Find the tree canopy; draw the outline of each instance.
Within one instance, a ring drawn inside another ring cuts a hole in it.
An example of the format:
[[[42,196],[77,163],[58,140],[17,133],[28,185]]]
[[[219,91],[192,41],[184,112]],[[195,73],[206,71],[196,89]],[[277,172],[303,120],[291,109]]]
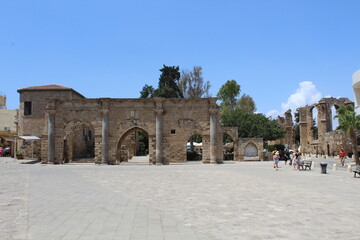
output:
[[[221,104],[221,105],[225,105],[225,107],[229,107],[233,110],[235,109],[236,105],[237,97],[239,96],[240,92],[240,85],[234,80],[228,80],[225,84],[221,86],[220,90],[218,92],[217,96],[222,103]]]
[[[243,94],[241,98],[237,99],[240,94],[240,85],[234,80],[229,80],[221,87],[217,95],[218,98],[222,101],[220,105],[221,111],[221,123],[223,127],[238,127],[238,137],[245,138],[263,138],[264,141],[271,140],[275,140],[283,137],[285,133],[284,129],[280,127],[277,121],[267,117],[262,114],[254,113],[256,110],[256,106],[254,101],[250,95]]]
[[[176,66],[169,66],[163,65],[163,69],[160,69],[161,73],[160,78],[159,76],[158,88],[154,90],[153,86],[145,84],[145,85],[140,93],[140,98],[151,98],[155,97],[172,98],[182,98],[184,97],[179,87],[180,72],[178,71],[180,70],[179,66],[175,67]]]
[[[238,137],[243,138],[263,138],[264,141],[275,140],[283,137],[285,132],[283,128],[280,127],[277,121],[265,116],[265,115],[258,113],[253,113],[244,111],[240,109],[231,110],[227,109],[221,113],[221,122],[224,127],[238,127]]]
[[[204,82],[202,75],[202,70],[201,66],[194,66],[192,71],[184,70],[182,71],[181,76],[179,83],[179,87],[185,98],[196,98],[209,97],[210,82],[208,81]]]
[[[159,88],[155,90],[153,94],[154,97],[173,98],[182,98],[184,97],[181,91],[180,90],[178,85],[180,77],[179,66],[175,67],[176,66],[169,66],[163,65],[163,69],[160,69],[161,73],[159,80],[158,87]]]
[[[245,112],[250,113],[254,113],[256,110],[256,106],[254,101],[252,97],[246,94],[243,94],[241,98],[237,101],[236,108],[237,108]]]
[[[154,90],[153,86],[145,84],[145,85],[140,93],[140,98],[152,98],[153,96]]]

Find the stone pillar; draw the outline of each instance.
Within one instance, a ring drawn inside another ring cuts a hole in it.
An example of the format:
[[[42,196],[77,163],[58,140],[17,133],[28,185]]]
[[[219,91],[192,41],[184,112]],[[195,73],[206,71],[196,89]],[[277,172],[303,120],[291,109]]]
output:
[[[210,112],[210,163],[215,163],[217,162],[216,157],[217,142],[216,144],[217,137],[217,116],[218,110],[216,109],[210,109],[209,114]]]
[[[54,163],[55,161],[55,111],[48,111],[48,163]]]
[[[108,142],[109,124],[109,110],[102,110],[102,158],[101,163],[108,163]]]
[[[156,164],[163,164],[162,153],[162,146],[163,132],[162,127],[163,129],[162,118],[163,110],[161,109],[157,109],[155,110],[156,116]]]

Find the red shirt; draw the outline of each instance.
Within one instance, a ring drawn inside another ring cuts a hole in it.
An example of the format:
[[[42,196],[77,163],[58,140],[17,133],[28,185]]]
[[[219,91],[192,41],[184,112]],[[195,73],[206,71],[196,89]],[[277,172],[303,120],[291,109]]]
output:
[[[341,157],[345,157],[345,152],[341,150],[340,149],[339,156]]]

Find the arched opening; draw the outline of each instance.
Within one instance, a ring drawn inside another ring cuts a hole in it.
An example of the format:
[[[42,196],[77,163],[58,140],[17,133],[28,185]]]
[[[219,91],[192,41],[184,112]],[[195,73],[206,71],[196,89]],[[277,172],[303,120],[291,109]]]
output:
[[[331,129],[332,131],[337,130],[335,129],[339,126],[339,122],[337,117],[336,119],[335,117],[337,114],[337,112],[338,106],[335,106],[335,105],[331,107],[331,113],[332,125],[332,129]]]
[[[245,146],[244,153],[244,160],[258,160],[259,157],[258,150],[257,146],[254,143],[250,142]]]
[[[129,130],[122,135],[118,143],[116,155],[116,159],[120,162],[140,162],[149,163],[149,137],[148,133],[144,130],[140,128],[136,127]]]
[[[95,143],[94,132],[95,132],[94,128],[91,124],[89,125],[83,125],[67,139],[66,137],[64,140],[64,156],[65,162],[94,162],[95,152]]]
[[[234,160],[234,142],[233,138],[229,135],[225,133],[223,135],[223,157],[224,161],[227,160]]]
[[[316,107],[315,107],[311,109],[311,115],[312,123],[311,128],[313,140],[318,140],[318,111]]]
[[[200,134],[193,134],[188,140],[186,144],[186,157],[187,161],[202,161],[202,155],[203,150],[202,137]]]

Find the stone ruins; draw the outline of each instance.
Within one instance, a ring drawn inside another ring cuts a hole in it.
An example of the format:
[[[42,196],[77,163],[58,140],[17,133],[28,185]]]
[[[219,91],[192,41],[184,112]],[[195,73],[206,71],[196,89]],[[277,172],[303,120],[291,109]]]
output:
[[[144,99],[122,99],[104,98],[90,99],[85,97],[71,88],[55,85],[45,85],[19,89],[20,97],[19,119],[18,130],[17,148],[25,157],[34,156],[40,158],[43,163],[66,163],[84,161],[98,163],[118,163],[124,161],[128,161],[140,151],[139,138],[146,139],[147,145],[141,151],[149,156],[149,163],[160,164],[187,162],[187,144],[193,135],[200,135],[202,139],[200,151],[202,163],[222,163],[224,159],[224,152],[223,135],[226,134],[232,138],[233,160],[239,161],[246,160],[262,160],[263,139],[237,139],[237,128],[222,128],[219,119],[219,109],[216,103],[217,98],[185,99],[168,99],[164,98]]]
[[[352,153],[352,144],[349,138],[339,131],[336,131],[333,124],[336,113],[336,109],[344,105],[353,104],[353,102],[346,98],[335,98],[331,97],[329,98],[323,98],[317,103],[309,106],[301,107],[297,109],[299,116],[299,138],[297,143],[295,136],[295,130],[293,122],[293,118],[290,110],[286,111],[284,117],[278,117],[278,121],[282,127],[286,130],[286,134],[284,138],[277,141],[271,142],[271,144],[280,143],[285,145],[290,149],[296,149],[301,145],[301,152],[304,153],[328,156],[336,156],[342,147],[348,153]]]

